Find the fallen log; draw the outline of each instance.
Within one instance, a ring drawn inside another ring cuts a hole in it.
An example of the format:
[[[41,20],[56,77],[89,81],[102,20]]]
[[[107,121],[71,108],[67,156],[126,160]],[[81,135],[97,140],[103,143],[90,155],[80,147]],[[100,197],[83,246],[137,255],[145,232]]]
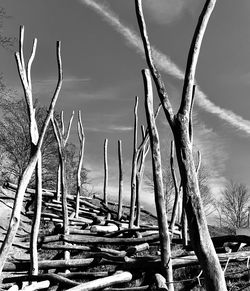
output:
[[[18,187],[16,184],[8,182],[4,182],[3,187],[3,188],[8,189],[14,191],[15,191],[19,188]],[[55,195],[52,190],[42,189],[43,196],[51,197],[55,197],[53,196]],[[26,188],[25,194],[26,192],[26,194],[30,194],[34,195],[36,192],[36,190],[31,188]]]
[[[93,225],[90,229],[91,232],[100,233],[112,233],[117,231],[118,229],[119,228],[115,225]]]
[[[75,279],[93,279],[106,277],[111,275],[111,273],[107,271],[103,271],[101,272],[78,272],[64,273],[57,273],[60,275],[66,277],[64,278]]]
[[[148,256],[131,258],[127,257],[121,258],[114,261],[103,259],[104,255],[99,254],[101,258],[78,259],[64,260],[58,260],[50,261],[52,260],[39,261],[39,269],[43,270],[60,268],[65,269],[84,267],[97,264],[100,265],[120,265],[121,269],[128,270],[138,269],[142,270],[148,269],[152,269],[156,270],[160,268],[160,256]],[[246,260],[250,255],[250,251],[246,251],[242,252],[221,254],[217,254],[221,263],[226,263],[230,259],[229,263],[233,262]],[[192,256],[186,256],[173,258],[172,261],[173,268],[178,268],[187,266],[191,265],[195,265],[199,264],[196,255]],[[7,262],[4,266],[3,270],[7,272],[18,271],[22,271],[29,270],[30,265],[30,261],[25,261],[21,262]],[[125,259],[125,263],[121,263],[124,261]]]
[[[107,277],[105,278],[98,279],[88,282],[84,283],[69,289],[66,291],[88,291],[97,290],[110,286],[117,284],[128,282],[130,282],[132,279],[132,275],[130,272],[124,271],[126,272],[121,272]]]
[[[70,225],[73,226],[80,226],[85,227],[89,225],[90,224],[83,221],[74,221],[70,220]],[[43,217],[43,220],[46,221],[51,221],[60,225],[62,225],[63,221],[61,218],[53,218]]]
[[[7,288],[7,291],[18,291],[19,289],[20,288],[16,285],[11,286],[8,290]],[[3,290],[5,289],[0,289]]]
[[[155,279],[157,290],[166,291],[168,290],[168,288],[166,284],[166,280],[161,274],[157,273],[155,275]]]
[[[123,228],[128,228],[128,224],[123,223],[119,221],[108,219],[105,220],[105,225],[113,224],[117,226],[118,228],[125,227]]]
[[[71,221],[70,219],[70,226],[77,226],[86,227],[90,224],[86,222],[81,221],[83,222],[79,221]]]
[[[122,245],[137,245],[143,243],[150,243],[159,241],[159,235],[157,234],[152,235],[140,238],[116,238],[102,237],[94,235],[67,235],[57,234],[59,235],[42,236],[38,238],[39,245],[40,244],[52,242],[57,242],[62,241],[74,244],[87,244],[96,245],[101,244]]]
[[[88,258],[80,259],[58,260],[47,260],[41,261],[37,264],[40,270],[59,269],[64,269],[79,268],[92,266],[101,265],[113,265],[122,264],[124,261],[124,257],[119,260],[112,261],[104,259],[100,258]],[[18,261],[13,262],[7,262],[4,266],[3,271],[7,272],[18,271],[25,271],[29,270],[30,266],[30,261]]]
[[[138,238],[113,238],[105,237],[91,236],[85,235],[87,236],[75,235],[65,235],[63,236],[63,240],[70,243],[81,244],[92,244],[96,245],[97,244],[126,245],[135,245],[148,242],[148,243],[153,242],[159,241],[159,236],[158,234],[154,234],[146,237]]]
[[[58,215],[53,213],[48,213],[44,212],[40,215],[45,218],[45,217],[52,218],[60,219],[62,218]],[[26,215],[34,216],[32,215],[34,215],[34,211],[29,211],[25,213],[27,214]]]
[[[46,281],[36,282],[31,283],[33,284],[28,285],[21,289],[23,291],[34,291],[43,289],[47,289],[50,285],[50,281],[48,280],[44,280]]]
[[[84,235],[89,234],[87,230],[86,232],[86,229],[78,229],[74,227],[70,227],[70,234],[73,234],[71,235],[75,234]]]
[[[96,246],[94,247],[74,245],[65,246],[63,245],[58,245],[52,244],[54,245],[45,245],[41,246],[41,249],[54,250],[66,250],[64,249],[73,250],[77,250],[81,251],[92,252],[97,251],[107,253],[113,255],[124,257],[126,255],[126,251],[120,251],[113,249],[104,248],[96,247]]]
[[[93,223],[93,219],[87,218],[78,217],[80,218],[71,218],[69,217],[70,222],[80,223],[84,223],[89,224]]]
[[[130,247],[126,250],[126,255],[129,256],[133,255],[138,252],[144,251],[149,249],[149,245],[148,243],[144,243],[142,244]]]
[[[144,285],[146,286],[137,286],[136,288],[136,286],[124,288],[113,287],[109,287],[102,290],[107,291],[138,291],[151,290],[149,285]]]
[[[101,208],[95,205],[90,202],[86,201],[82,199],[80,199],[80,203],[84,205],[85,206],[90,207],[88,208],[94,209],[100,211],[98,210],[103,210]]]
[[[142,232],[153,231],[157,231],[159,230],[158,227],[153,227],[155,228],[149,227],[142,227],[144,228],[140,227],[139,228],[137,227],[133,227],[135,228],[130,228],[119,230],[108,234],[104,237],[116,237],[120,235],[121,234],[127,233],[132,236],[133,235],[137,232]]]
[[[33,275],[15,276],[8,277],[3,279],[3,283],[18,283],[26,281],[30,282],[31,281],[41,281],[48,280],[53,283],[57,284],[58,283],[64,284],[65,287],[71,287],[79,285],[80,284],[76,282],[58,274],[54,274],[53,273],[49,274],[45,274]]]

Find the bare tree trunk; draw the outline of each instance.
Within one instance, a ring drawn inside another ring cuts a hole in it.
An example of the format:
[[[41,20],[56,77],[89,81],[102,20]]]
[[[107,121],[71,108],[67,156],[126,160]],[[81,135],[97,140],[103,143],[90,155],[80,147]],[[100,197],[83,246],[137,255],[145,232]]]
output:
[[[137,135],[138,119],[138,115],[137,111],[138,107],[138,98],[137,95],[135,99],[134,114],[134,136],[133,151],[132,164],[131,183],[131,193],[130,212],[130,217],[129,226],[131,229],[134,225],[135,213],[136,193],[136,184],[137,164],[138,155],[137,142]]]
[[[87,290],[85,291],[99,290],[109,286],[111,286],[118,283],[130,282],[132,279],[132,275],[130,272],[126,271],[122,272],[116,273],[110,276],[83,283],[82,283],[79,285],[68,289],[68,291],[78,291]]]
[[[171,231],[172,236],[173,238],[174,232],[174,228],[177,215],[178,207],[180,192],[174,167],[174,141],[171,142],[171,146],[170,163],[172,176],[174,184],[175,194],[175,198],[172,213],[170,225],[169,227]]]
[[[59,202],[60,201],[61,193],[61,173],[60,164],[58,164],[57,175],[57,183],[56,198]]]
[[[176,148],[176,153],[183,187],[184,205],[186,210],[191,242],[203,270],[207,290],[212,290],[223,291],[227,290],[224,275],[210,237],[200,195],[199,186],[192,153],[192,120],[193,90],[195,72],[202,40],[211,14],[217,0],[207,0],[200,16],[198,22],[191,45],[188,57],[182,97],[181,103],[178,111],[175,116],[166,90],[160,74],[154,64],[152,56],[150,44],[148,38],[142,10],[142,0],[136,0],[136,9],[139,26],[145,50],[146,60],[154,80],[164,111],[166,117],[172,130],[174,136]]]
[[[103,196],[104,196],[103,200],[105,205],[108,205],[107,193],[108,181],[108,166],[107,153],[108,139],[105,139],[104,144],[104,179]]]
[[[41,218],[42,206],[42,157],[41,152],[39,152],[39,156],[36,167],[36,190],[35,205],[33,222],[32,226],[30,244],[31,266],[31,270],[30,270],[32,275],[38,275],[38,256],[37,245],[39,230]]]
[[[61,128],[59,125],[58,121],[54,118],[52,119],[52,123],[56,138],[58,145],[59,160],[60,176],[60,180],[61,184],[60,186],[62,198],[62,204],[63,226],[63,233],[64,235],[68,235],[70,233],[69,224],[68,210],[67,201],[68,191],[67,187],[66,168],[66,145],[68,140],[71,127],[74,115],[74,111],[72,114],[68,125],[67,131],[65,134],[65,129],[63,115],[63,110],[61,113]],[[69,259],[70,255],[69,251],[65,251],[64,254],[65,259]]]
[[[60,52],[60,42],[57,42],[56,53],[57,51],[58,76],[58,80],[56,88],[49,107],[48,113],[46,117],[45,121],[42,127],[41,133],[36,146],[26,168],[23,173],[20,179],[14,203],[9,226],[8,230],[3,243],[2,243],[0,251],[0,275],[15,237],[20,222],[20,218],[24,196],[25,192],[30,180],[40,155],[41,148],[47,128],[51,119],[53,115],[55,105],[62,85],[62,68]],[[24,61],[22,49],[22,44],[24,31],[24,27],[21,27],[20,32],[20,51],[16,53],[16,60],[19,68],[24,68]],[[25,97],[26,97],[27,92],[30,92],[31,79],[29,73],[28,76],[29,83],[27,83],[27,80],[23,74],[19,70],[19,75],[22,81]],[[28,66],[30,68],[32,61],[29,61]],[[30,131],[33,126],[33,124],[30,124]],[[29,68],[26,72],[30,72]],[[34,56],[33,52],[32,54],[33,58]]]
[[[185,204],[184,200],[183,199],[182,214],[181,218],[182,234],[182,243],[184,248],[186,248],[188,244],[188,234],[186,233],[188,233],[187,229],[188,230],[187,220],[186,211],[184,206]]]
[[[145,105],[147,121],[149,130],[151,150],[152,156],[152,165],[154,185],[155,199],[158,220],[160,240],[161,252],[161,258],[162,268],[163,274],[167,281],[168,282],[172,282],[173,280],[172,261],[171,256],[171,242],[168,227],[168,222],[166,210],[166,203],[163,186],[162,171],[161,161],[160,146],[159,138],[157,128],[155,123],[153,105],[153,92],[150,73],[148,69],[141,71],[143,72],[143,76],[145,91]],[[173,284],[169,284],[169,291],[175,290]]]
[[[136,199],[137,205],[137,207],[135,223],[138,228],[140,224],[141,200],[140,195],[142,184],[143,175],[144,173],[145,159],[149,150],[149,146],[148,143],[144,143],[144,144],[140,150],[139,153],[138,157],[139,161],[137,161],[137,164],[139,164],[136,176],[136,195],[137,201]],[[146,139],[146,136],[145,131],[143,126],[141,127],[142,135],[142,141]]]
[[[122,142],[120,139],[118,142],[118,151],[119,169],[119,193],[118,210],[118,220],[121,220],[122,216],[122,212],[123,194],[123,166],[122,149]]]
[[[39,138],[39,133],[37,124],[35,116],[35,109],[33,104],[33,100],[31,78],[31,67],[35,56],[37,43],[37,39],[34,39],[31,55],[28,62],[26,67],[24,59],[23,47],[24,35],[24,29],[25,28],[21,27],[20,32],[19,53],[20,51],[20,62],[18,62],[18,70],[21,77],[21,81],[24,89],[25,98],[27,106],[29,118],[29,130],[31,142],[31,158],[34,154]],[[39,230],[41,213],[42,197],[42,160],[41,151],[39,151],[37,163],[36,168],[36,182],[35,211],[32,224],[30,245],[31,259],[31,272],[34,276],[38,274],[38,263],[37,242]]]
[[[81,173],[83,161],[84,153],[84,149],[85,137],[82,122],[81,115],[81,111],[79,111],[78,114],[78,135],[80,143],[80,150],[78,167],[77,172],[77,188],[76,207],[76,218],[78,218],[79,214],[80,199],[81,189]]]

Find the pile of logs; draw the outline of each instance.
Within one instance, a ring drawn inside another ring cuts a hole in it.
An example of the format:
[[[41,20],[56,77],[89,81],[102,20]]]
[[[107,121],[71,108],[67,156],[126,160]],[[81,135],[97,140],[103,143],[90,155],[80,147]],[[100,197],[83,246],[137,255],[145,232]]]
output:
[[[142,278],[144,273],[153,266],[159,268],[160,256],[142,256],[138,255],[148,251],[151,245],[157,244],[159,240],[158,227],[152,223],[144,224],[130,229],[128,215],[125,210],[123,216],[118,220],[117,206],[112,203],[103,203],[100,198],[80,198],[79,213],[77,219],[75,214],[76,200],[71,194],[67,196],[67,205],[69,213],[69,227],[70,231],[68,235],[63,234],[62,202],[56,199],[56,191],[43,189],[42,213],[41,217],[43,222],[49,222],[53,227],[49,233],[39,235],[38,243],[40,254],[44,254],[50,250],[56,254],[51,258],[39,261],[39,276],[30,275],[30,261],[26,259],[15,259],[6,263],[3,270],[5,275],[10,272],[18,275],[4,278],[3,285],[16,283],[10,288],[24,288],[11,290],[31,290],[32,286],[36,290],[60,285],[60,289],[79,290],[95,290],[114,285],[133,281],[138,278]],[[34,214],[33,205],[35,190],[27,188],[25,195],[24,206],[22,214],[26,221],[31,220]],[[21,232],[16,236],[19,242],[14,245],[30,251],[30,234]],[[1,198],[13,199],[18,185],[6,182],[2,188],[8,190],[8,196],[2,196]],[[63,260],[61,254],[66,250],[71,252],[71,259]],[[147,211],[141,210],[147,216],[151,216],[151,221],[156,222],[156,217]],[[23,287],[26,282],[35,281],[34,285]],[[106,271],[96,272],[95,268],[101,266]],[[149,286],[135,286],[143,290]],[[73,254],[80,255],[80,258],[72,258]],[[80,284],[76,279],[88,281]]]
[[[2,283],[1,287],[8,290],[37,290],[41,289],[54,290],[150,290],[150,283],[154,277],[158,286],[163,279],[158,273],[160,273],[159,235],[157,221],[153,215],[142,209],[145,217],[151,216],[150,222],[142,224],[138,227],[129,228],[129,220],[125,210],[120,220],[117,219],[117,207],[112,203],[105,204],[97,198],[80,198],[79,218],[75,218],[75,198],[69,194],[68,201],[70,231],[68,235],[63,234],[62,225],[62,203],[56,199],[56,192],[43,189],[43,203],[42,220],[53,225],[49,233],[39,235],[38,243],[40,258],[52,253],[52,257],[39,260],[39,275],[30,275],[30,260],[23,258],[17,258],[5,263]],[[250,252],[242,252],[232,253],[232,247],[225,247],[225,243],[237,241],[238,245],[233,244],[235,249],[250,241],[248,237],[240,236],[236,237],[228,236],[227,237],[213,238],[218,254],[221,263],[244,260],[250,256]],[[196,256],[187,251],[185,255],[173,257],[172,263],[174,269],[191,265],[197,265],[198,261]],[[32,219],[33,214],[32,205],[34,189],[27,189],[25,196],[25,210],[22,215]],[[14,244],[29,252],[29,246],[30,234],[21,232],[17,237],[20,244]],[[16,185],[5,182],[4,187],[10,193],[16,191]],[[175,235],[171,243],[182,244],[182,240]],[[63,259],[63,254],[65,250],[69,251],[71,258],[67,260]],[[181,232],[176,224],[176,233]],[[8,194],[8,199],[12,198]]]

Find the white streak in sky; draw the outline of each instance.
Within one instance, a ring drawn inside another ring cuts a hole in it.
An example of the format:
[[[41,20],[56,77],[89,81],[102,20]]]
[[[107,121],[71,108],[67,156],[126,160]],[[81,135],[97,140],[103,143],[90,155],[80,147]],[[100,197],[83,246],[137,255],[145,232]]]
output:
[[[119,33],[125,38],[127,42],[130,46],[135,48],[138,54],[144,58],[145,57],[143,45],[140,36],[134,31],[126,26],[120,21],[118,16],[108,8],[105,5],[95,2],[95,0],[79,0],[84,4],[90,7],[94,10],[100,15]],[[250,121],[247,120],[229,110],[227,110],[216,105],[211,101],[209,99],[207,95],[197,86],[196,89],[196,104],[208,112],[216,115],[238,130],[244,131],[250,135]],[[152,47],[155,63],[159,69],[168,74],[178,79],[183,80],[184,78],[184,72],[166,55],[162,53],[153,47]]]

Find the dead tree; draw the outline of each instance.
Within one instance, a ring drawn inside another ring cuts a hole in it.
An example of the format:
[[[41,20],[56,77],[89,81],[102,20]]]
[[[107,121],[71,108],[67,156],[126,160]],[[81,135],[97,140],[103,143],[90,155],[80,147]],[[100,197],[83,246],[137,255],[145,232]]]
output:
[[[25,191],[28,185],[34,170],[40,157],[40,153],[42,145],[46,130],[53,115],[55,106],[62,84],[62,70],[61,57],[60,42],[57,42],[56,48],[58,69],[58,80],[56,88],[50,104],[47,116],[41,130],[41,132],[36,145],[34,145],[34,149],[31,155],[27,166],[20,178],[11,216],[8,230],[3,243],[0,250],[0,274],[2,271],[3,267],[8,255],[10,249],[14,240],[20,222],[20,218],[23,202]],[[23,53],[21,48],[21,44],[23,40],[24,31],[24,27],[21,27],[20,32],[20,45],[19,52],[15,53],[16,60],[18,67],[23,68],[25,67],[24,62],[24,58]],[[24,94],[30,93],[30,89],[31,81],[30,74],[28,74],[28,78],[25,77],[26,71],[20,71],[19,74],[22,81],[23,88],[24,90]],[[30,135],[34,128],[34,124],[30,121]],[[32,61],[28,62],[28,67],[31,66]],[[26,81],[29,80],[29,83]]]
[[[143,75],[144,84],[145,92],[145,105],[146,115],[149,131],[151,152],[152,158],[152,166],[154,186],[155,199],[158,221],[160,241],[161,251],[161,255],[162,271],[164,276],[168,282],[173,282],[173,277],[172,266],[170,238],[168,227],[168,222],[166,210],[166,203],[163,186],[162,170],[160,149],[160,145],[158,131],[156,125],[154,116],[153,103],[153,92],[151,78],[150,73],[148,69],[142,71]],[[169,284],[169,290],[174,290],[173,284]]]
[[[122,149],[122,141],[120,140],[118,140],[118,152],[119,170],[119,189],[118,212],[118,220],[121,220],[122,216],[122,212],[123,194],[123,166]]]
[[[61,187],[60,172],[61,174],[60,164],[58,164],[57,173],[57,182],[56,197],[57,201],[60,201],[61,194],[61,190],[60,185]]]
[[[175,198],[172,212],[170,225],[169,227],[171,231],[172,237],[173,237],[174,232],[174,228],[177,215],[178,210],[178,206],[180,193],[180,189],[178,184],[176,175],[174,165],[174,141],[172,141],[171,144],[170,164],[173,181],[174,182]]]
[[[61,172],[60,173],[60,180],[61,184],[60,186],[62,198],[62,205],[63,227],[63,234],[65,235],[69,234],[69,223],[68,210],[67,201],[68,191],[67,187],[66,168],[66,145],[68,140],[71,127],[74,115],[74,111],[72,114],[68,125],[67,131],[65,133],[65,127],[64,123],[63,110],[61,113],[61,124],[59,125],[58,121],[54,118],[52,119],[52,123],[56,138],[58,144],[59,162]],[[68,251],[65,251],[64,256],[65,254],[65,259],[69,259],[70,255]]]
[[[36,149],[39,137],[39,133],[36,119],[35,114],[35,110],[33,102],[32,86],[31,81],[31,67],[35,56],[37,44],[37,39],[34,39],[31,55],[26,66],[24,59],[23,45],[24,41],[24,29],[25,28],[21,27],[20,32],[20,40],[19,44],[20,62],[17,62],[19,75],[22,76],[21,79],[22,85],[24,89],[25,100],[26,100],[28,112],[30,123],[30,132],[31,152],[31,156]],[[41,213],[42,203],[42,158],[40,150],[35,171],[36,177],[36,184],[35,207],[35,212],[33,218],[31,233],[30,247],[31,257],[31,272],[34,276],[38,274],[38,263],[37,242],[39,230]]]
[[[85,136],[83,127],[82,122],[81,115],[81,111],[78,111],[78,135],[80,143],[80,150],[78,167],[77,172],[77,184],[76,209],[76,218],[78,218],[79,214],[80,199],[81,189],[81,173],[83,161],[84,154]]]
[[[202,267],[205,278],[205,282],[207,290],[214,290],[223,291],[227,290],[224,275],[210,237],[207,225],[205,213],[203,209],[202,204],[192,150],[192,125],[193,87],[195,79],[195,72],[199,53],[202,41],[207,24],[216,2],[216,0],[207,0],[200,16],[193,38],[188,56],[182,96],[181,103],[177,114],[174,114],[169,98],[160,74],[154,64],[150,45],[147,34],[142,8],[142,0],[135,0],[137,17],[145,52],[146,60],[157,89],[164,111],[166,117],[173,133],[175,142],[177,159],[181,177],[184,199],[184,206],[186,211],[189,228],[189,232],[192,245]]]
[[[104,144],[104,178],[103,195],[103,201],[106,206],[108,205],[107,193],[108,179],[108,166],[107,153],[108,139],[105,139]]]
[[[140,197],[143,175],[144,173],[145,161],[146,157],[149,150],[149,143],[144,143],[140,150],[138,150],[139,152],[137,164],[136,183],[136,210],[137,208],[136,215],[135,224],[138,228],[140,224],[141,200]],[[146,139],[146,134],[143,126],[141,126],[142,137],[142,141]]]
[[[137,142],[137,137],[138,117],[138,111],[137,113],[138,105],[138,98],[137,95],[135,99],[134,112],[134,133],[133,152],[132,163],[131,182],[131,192],[130,211],[130,217],[129,226],[131,229],[134,225],[135,214],[136,194],[136,184],[137,164],[138,155]]]

